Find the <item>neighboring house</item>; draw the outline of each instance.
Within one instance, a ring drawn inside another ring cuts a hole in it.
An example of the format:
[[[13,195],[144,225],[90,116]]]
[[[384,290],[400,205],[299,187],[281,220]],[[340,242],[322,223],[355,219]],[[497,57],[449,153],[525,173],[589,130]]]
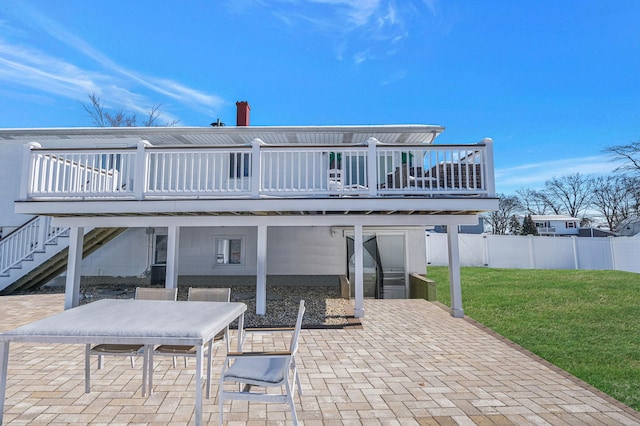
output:
[[[256,287],[256,312],[265,314],[267,281],[310,285],[326,283],[348,273],[353,290],[356,316],[364,316],[364,297],[408,297],[409,274],[426,272],[425,227],[447,224],[451,264],[452,316],[463,316],[457,246],[458,225],[477,225],[480,213],[498,209],[494,182],[492,140],[466,145],[431,145],[444,127],[427,125],[257,127],[248,124],[249,104],[238,102],[238,127],[0,129],[0,170],[3,181],[0,200],[0,226],[6,230],[0,245],[0,290],[8,291],[35,272],[15,272],[26,260],[56,258],[49,247],[64,238],[68,243],[65,308],[78,305],[81,277],[119,277],[135,279],[146,275],[172,288],[191,277],[207,278],[213,283],[248,283]],[[96,251],[84,258],[88,247]]]
[[[578,235],[580,237],[600,237],[598,238],[607,237],[616,237],[620,235],[607,229],[602,229],[594,227],[580,227]]]
[[[458,230],[460,234],[482,234],[485,232],[484,225],[484,217],[479,217],[477,224],[473,225],[460,225]],[[429,231],[439,233],[446,233],[447,231],[446,226],[438,225],[431,230],[426,230]]]
[[[640,232],[640,218],[636,217],[631,217],[620,221],[616,227],[617,232],[621,236],[637,236]]]
[[[531,215],[532,219],[534,222],[539,235],[544,236],[544,235],[553,236],[570,236],[579,234],[579,228],[580,220],[576,218],[566,215]]]

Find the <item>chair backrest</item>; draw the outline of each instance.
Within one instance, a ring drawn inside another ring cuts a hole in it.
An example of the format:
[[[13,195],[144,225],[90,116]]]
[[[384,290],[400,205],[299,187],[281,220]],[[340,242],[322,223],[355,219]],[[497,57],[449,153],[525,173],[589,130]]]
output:
[[[137,287],[135,294],[135,299],[152,300],[168,300],[173,301],[177,300],[177,288],[157,288]]]
[[[306,309],[304,305],[306,301],[301,300],[299,305],[299,309],[295,327],[291,340],[290,349],[291,354],[294,356],[298,348],[298,338],[301,329],[303,317]]]
[[[197,288],[189,287],[188,300],[191,301],[198,301],[221,302],[230,302],[231,288]]]

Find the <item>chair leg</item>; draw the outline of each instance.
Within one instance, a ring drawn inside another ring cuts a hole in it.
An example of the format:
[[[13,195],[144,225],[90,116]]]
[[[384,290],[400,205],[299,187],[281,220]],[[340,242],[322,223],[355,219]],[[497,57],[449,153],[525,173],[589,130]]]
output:
[[[285,385],[287,393],[287,399],[291,410],[292,418],[294,426],[298,426],[298,421],[296,412],[295,408],[295,404],[293,399],[293,395],[291,387],[288,381],[289,380],[285,381]]]
[[[135,368],[135,357],[133,356],[130,357],[131,363],[132,368]]]
[[[219,414],[220,426],[224,425],[223,424],[223,400],[224,402],[223,395],[223,382],[224,381],[220,380],[218,395],[219,393]]]
[[[102,369],[104,364],[104,360],[102,355],[98,355],[98,369]]]

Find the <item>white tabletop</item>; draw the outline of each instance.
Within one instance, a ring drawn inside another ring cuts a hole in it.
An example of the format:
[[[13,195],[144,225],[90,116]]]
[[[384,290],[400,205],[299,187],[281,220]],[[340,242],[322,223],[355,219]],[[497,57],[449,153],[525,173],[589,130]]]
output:
[[[230,323],[246,311],[245,303],[140,300],[130,299],[103,299],[98,301],[77,307],[21,327],[0,334],[0,341],[78,343],[124,343],[131,342],[155,344],[175,344],[196,345],[205,343]]]

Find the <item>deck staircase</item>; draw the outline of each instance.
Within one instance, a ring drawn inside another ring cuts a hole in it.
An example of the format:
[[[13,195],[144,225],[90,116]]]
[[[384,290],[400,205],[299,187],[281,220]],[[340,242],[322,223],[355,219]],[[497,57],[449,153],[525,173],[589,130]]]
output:
[[[50,227],[51,217],[38,216],[33,219],[0,240],[0,295],[7,295],[13,293],[37,289],[55,278],[66,270],[68,257],[69,229]],[[84,237],[83,258],[92,253],[114,238],[121,234],[127,228],[95,228],[86,230]]]

